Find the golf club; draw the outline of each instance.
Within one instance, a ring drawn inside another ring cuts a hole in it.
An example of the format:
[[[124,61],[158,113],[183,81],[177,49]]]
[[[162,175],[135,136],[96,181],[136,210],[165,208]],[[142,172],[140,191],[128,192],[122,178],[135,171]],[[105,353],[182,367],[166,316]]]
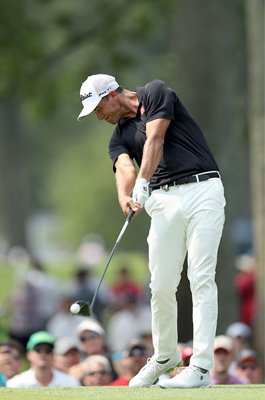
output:
[[[72,304],[70,308],[70,310],[73,314],[87,316],[92,316],[94,304],[96,299],[103,280],[111,260],[117,248],[119,243],[122,238],[131,219],[135,211],[131,210],[127,217],[118,237],[111,252],[105,268],[102,275],[91,302],[83,300],[79,300]]]

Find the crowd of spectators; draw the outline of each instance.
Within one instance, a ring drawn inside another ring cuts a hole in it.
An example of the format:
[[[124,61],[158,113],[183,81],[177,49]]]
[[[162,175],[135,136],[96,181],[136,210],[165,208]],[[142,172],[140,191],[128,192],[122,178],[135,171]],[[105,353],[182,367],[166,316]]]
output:
[[[58,285],[43,269],[39,264],[35,264],[26,279],[13,295],[11,304],[18,306],[11,312],[9,337],[6,341],[0,342],[0,385],[14,388],[21,387],[50,386],[121,386],[128,385],[131,378],[135,376],[153,354],[150,305],[145,300],[144,289],[131,278],[130,271],[123,265],[117,273],[117,278],[112,286],[103,285],[102,292],[97,301],[93,318],[72,315],[69,310],[70,305],[77,300],[91,298],[98,282],[83,266],[77,269],[72,284],[58,295]],[[263,383],[263,373],[258,355],[252,347],[252,326],[242,321],[231,324],[223,334],[216,336],[214,346],[215,367],[211,372],[211,385]],[[193,349],[191,340],[186,343],[179,343],[178,349],[182,357],[182,367],[188,366]],[[173,376],[180,371],[176,368],[169,376]],[[48,304],[40,311],[46,300]],[[36,295],[40,292],[40,298]]]

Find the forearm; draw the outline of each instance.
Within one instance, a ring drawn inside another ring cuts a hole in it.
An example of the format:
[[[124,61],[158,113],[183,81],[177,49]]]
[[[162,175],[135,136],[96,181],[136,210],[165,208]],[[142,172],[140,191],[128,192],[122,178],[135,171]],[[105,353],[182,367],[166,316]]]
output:
[[[144,147],[140,170],[138,176],[140,178],[145,178],[148,182],[151,179],[163,155],[163,151],[165,135],[168,127],[170,123],[170,120],[164,119],[158,119],[147,123],[146,128],[146,139]]]
[[[134,168],[130,168],[130,167],[126,168],[127,167],[123,168],[118,168],[115,175],[116,179],[116,184],[119,201],[122,197],[129,196],[130,196],[131,193],[135,183],[136,176],[136,172]]]
[[[115,176],[119,203],[124,214],[128,214],[131,208],[132,201],[131,197],[131,193],[133,189],[135,183],[136,177],[136,172],[135,167],[133,162],[128,155],[122,154],[118,159],[115,165],[116,167],[116,172]]]
[[[164,142],[162,139],[158,138],[151,137],[146,140],[144,147],[142,160],[140,169],[138,174],[138,178],[144,178],[149,182],[155,171],[162,157],[163,153],[163,146]]]

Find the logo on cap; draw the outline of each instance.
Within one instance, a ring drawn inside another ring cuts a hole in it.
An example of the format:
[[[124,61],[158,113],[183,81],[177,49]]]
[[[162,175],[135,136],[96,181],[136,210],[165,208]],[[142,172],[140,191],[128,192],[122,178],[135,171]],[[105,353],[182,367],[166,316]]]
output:
[[[87,98],[92,97],[92,92],[88,92],[90,93],[85,93],[81,95],[80,96],[80,100],[82,101],[86,99]]]

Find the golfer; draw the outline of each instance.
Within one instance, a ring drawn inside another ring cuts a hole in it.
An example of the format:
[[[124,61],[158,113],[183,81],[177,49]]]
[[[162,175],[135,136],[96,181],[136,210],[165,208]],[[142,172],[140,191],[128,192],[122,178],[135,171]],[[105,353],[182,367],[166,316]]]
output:
[[[129,383],[130,387],[148,387],[159,381],[159,385],[166,388],[188,388],[210,386],[209,372],[213,367],[214,346],[217,318],[217,289],[215,281],[215,273],[218,249],[223,229],[225,199],[218,167],[201,130],[184,106],[175,92],[167,84],[160,80],[154,80],[133,91],[122,88],[113,76],[100,74],[89,76],[81,87],[80,93],[83,109],[78,118],[79,120],[94,111],[98,119],[116,125],[109,144],[109,153],[113,163],[120,206],[125,216],[133,209],[136,217],[143,207],[152,219],[148,237],[149,251],[149,267],[151,275],[151,287],[152,330],[154,354],[147,363]],[[177,350],[178,335],[177,330],[177,310],[176,293],[180,280],[186,253],[188,264],[188,276],[192,293],[193,309],[193,353],[188,367],[184,368],[173,378],[159,380],[159,376],[180,363],[181,357]],[[136,164],[140,167],[137,173]]]

